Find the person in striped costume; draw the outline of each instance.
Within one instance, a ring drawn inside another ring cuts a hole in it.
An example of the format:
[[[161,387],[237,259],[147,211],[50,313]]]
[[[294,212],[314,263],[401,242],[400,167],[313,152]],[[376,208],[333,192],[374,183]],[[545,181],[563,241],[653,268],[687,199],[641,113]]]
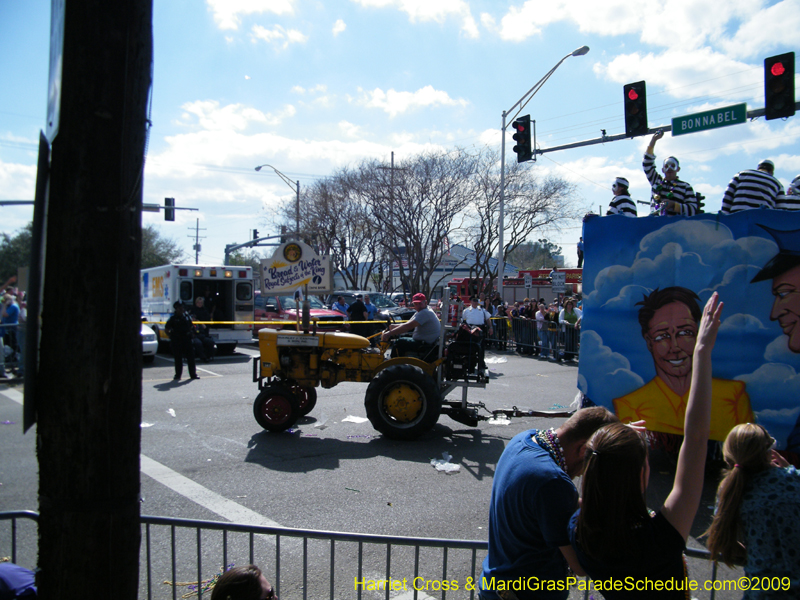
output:
[[[793,210],[800,210],[800,175],[797,175],[788,188],[786,194],[779,196],[776,200],[776,209]]]
[[[671,156],[666,159],[662,168],[663,176],[656,172],[654,151],[656,142],[663,137],[664,132],[660,129],[653,136],[646,150],[643,161],[643,170],[652,187],[651,198],[652,204],[659,206],[659,215],[679,215],[692,216],[698,213],[699,207],[695,192],[690,184],[677,178],[680,167],[678,159]]]
[[[637,211],[636,206],[630,196],[628,191],[629,183],[627,179],[622,177],[617,177],[612,187],[614,197],[610,203],[606,215],[621,214],[630,217],[637,217]]]
[[[759,162],[757,170],[750,169],[740,172],[731,180],[723,197],[721,214],[729,214],[745,210],[761,208],[776,208],[776,198],[785,196],[782,184],[774,176],[774,163],[767,158]]]

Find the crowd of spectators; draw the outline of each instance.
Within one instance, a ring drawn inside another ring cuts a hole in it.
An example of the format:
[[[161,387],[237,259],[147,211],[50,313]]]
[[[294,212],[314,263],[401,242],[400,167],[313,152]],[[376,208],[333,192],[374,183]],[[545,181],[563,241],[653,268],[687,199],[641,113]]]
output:
[[[13,375],[21,378],[24,374],[24,325],[27,319],[26,298],[24,292],[20,292],[14,285],[16,278],[12,277],[2,287],[0,294],[0,378],[8,378]]]

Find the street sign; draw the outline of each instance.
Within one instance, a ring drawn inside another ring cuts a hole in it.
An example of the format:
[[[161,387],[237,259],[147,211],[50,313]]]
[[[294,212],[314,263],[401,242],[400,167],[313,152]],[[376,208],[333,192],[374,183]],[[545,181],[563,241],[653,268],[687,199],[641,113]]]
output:
[[[746,103],[742,103],[712,110],[683,116],[672,119],[672,137],[676,136],[691,133],[724,127],[737,124],[742,124],[746,122],[747,114]]]
[[[553,272],[551,275],[552,287],[552,291],[555,293],[566,293],[566,272]]]

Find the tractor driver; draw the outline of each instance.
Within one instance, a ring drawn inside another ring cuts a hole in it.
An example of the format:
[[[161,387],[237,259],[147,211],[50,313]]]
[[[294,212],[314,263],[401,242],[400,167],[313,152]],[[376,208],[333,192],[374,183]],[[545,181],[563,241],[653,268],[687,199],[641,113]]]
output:
[[[425,294],[417,293],[412,298],[412,303],[416,312],[408,322],[391,327],[384,332],[381,337],[381,341],[387,341],[391,338],[413,330],[412,338],[399,338],[392,349],[391,357],[403,356],[409,353],[426,354],[439,339],[440,331],[440,322],[434,311],[429,308]]]

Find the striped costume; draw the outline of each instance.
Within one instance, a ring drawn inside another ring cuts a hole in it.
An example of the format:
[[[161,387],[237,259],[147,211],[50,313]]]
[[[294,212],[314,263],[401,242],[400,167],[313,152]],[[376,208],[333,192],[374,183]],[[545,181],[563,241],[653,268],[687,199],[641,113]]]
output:
[[[723,197],[721,213],[728,214],[744,210],[762,208],[776,208],[776,199],[784,194],[783,186],[775,177],[765,171],[755,170],[746,170],[739,173],[731,180]]]
[[[615,195],[610,203],[606,215],[622,214],[628,217],[637,217],[637,210],[634,202],[628,194]]]
[[[667,181],[656,171],[654,154],[645,153],[643,161],[643,169],[648,180],[652,186],[651,201],[655,202],[655,195],[660,196],[660,201],[671,200],[680,203],[680,212],[670,211],[666,214],[692,216],[698,213],[698,202],[693,189],[690,184],[679,179]]]
[[[800,175],[798,175],[791,183],[785,194],[778,196],[776,200],[776,208],[787,210],[800,210]]]

